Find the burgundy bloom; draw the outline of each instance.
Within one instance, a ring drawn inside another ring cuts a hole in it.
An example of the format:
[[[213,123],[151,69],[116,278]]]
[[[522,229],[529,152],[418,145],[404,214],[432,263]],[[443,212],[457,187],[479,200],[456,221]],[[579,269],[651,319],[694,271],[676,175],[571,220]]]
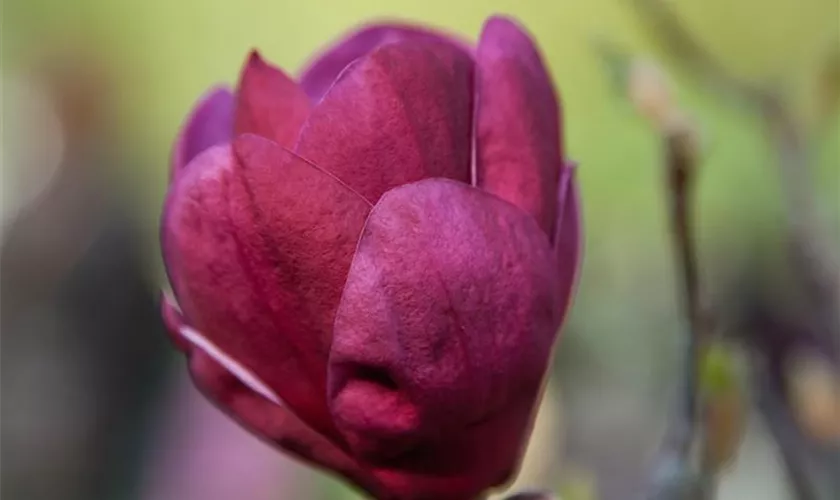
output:
[[[174,296],[164,301],[164,314],[177,344],[187,353],[192,377],[205,394],[248,429],[305,460],[341,474],[378,498],[466,500],[508,480],[517,470],[556,336],[568,306],[579,263],[579,214],[573,168],[563,155],[558,102],[542,59],[528,34],[507,18],[489,19],[475,49],[435,31],[404,25],[378,25],[359,30],[322,54],[296,81],[252,52],[235,92],[217,88],[200,101],[184,125],[174,149],[171,181],[162,223],[163,254]]]

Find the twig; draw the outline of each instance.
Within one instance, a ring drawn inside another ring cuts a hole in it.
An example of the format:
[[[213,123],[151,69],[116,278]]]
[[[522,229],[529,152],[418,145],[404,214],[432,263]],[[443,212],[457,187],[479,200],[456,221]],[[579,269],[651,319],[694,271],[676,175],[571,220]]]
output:
[[[525,491],[523,492],[519,492],[505,498],[505,500],[555,500],[558,498],[550,492],[546,491]]]
[[[688,366],[684,417],[691,427],[696,424],[699,412],[697,403],[699,364],[703,347],[708,342],[710,333],[701,302],[701,295],[698,277],[696,247],[693,230],[692,209],[694,179],[696,158],[691,133],[686,130],[678,130],[670,133],[666,139],[668,187],[673,241],[677,262],[682,274],[683,304],[684,314],[688,324],[688,356],[686,362]]]
[[[747,100],[757,105],[757,100],[763,93],[760,89],[738,79],[733,76],[699,43],[690,34],[680,18],[661,0],[633,0],[632,4],[637,11],[638,16],[646,25],[660,46],[664,48],[663,56],[669,59],[672,64],[685,70],[714,90],[728,96]]]
[[[813,203],[812,182],[809,169],[805,142],[793,119],[779,100],[771,96],[766,96],[761,101],[761,109],[770,141],[777,150],[779,172],[782,181],[792,252],[796,262],[801,268],[801,274],[805,280],[806,292],[811,303],[815,306],[827,335],[830,350],[836,361],[840,361],[840,318],[835,310],[840,299],[840,270],[821,229],[816,210]]]
[[[840,297],[840,272],[820,227],[813,201],[805,142],[793,117],[777,96],[734,77],[692,37],[679,18],[662,0],[634,0],[633,4],[641,18],[648,26],[665,55],[675,66],[684,70],[713,90],[753,106],[762,115],[770,141],[777,150],[779,172],[785,200],[792,252],[803,276],[809,301],[814,305],[817,316],[821,317],[829,348],[835,360],[840,360],[840,320],[835,309]],[[791,414],[781,399],[771,408],[769,404],[779,398],[779,394],[765,392],[759,404],[778,445],[792,483],[800,500],[810,500],[821,497],[822,486],[812,473],[821,464],[813,464],[814,453],[791,422],[784,423],[781,419]],[[830,455],[822,464],[836,462]]]
[[[676,412],[656,463],[651,484],[645,498],[652,500],[703,500],[712,498],[715,489],[713,473],[703,469],[703,465],[695,462],[693,452],[702,434],[698,436],[699,423],[701,411],[700,365],[712,336],[712,330],[708,312],[703,307],[692,218],[693,194],[697,157],[693,131],[687,127],[668,131],[665,138],[667,190],[673,249],[680,274],[682,297],[682,307],[687,325],[685,370],[679,408]]]
[[[797,500],[818,500],[819,496],[815,490],[814,481],[810,476],[807,464],[809,460],[805,442],[801,437],[798,430],[789,415],[788,409],[777,392],[770,384],[762,370],[756,370],[755,378],[756,396],[756,403],[773,438],[780,450],[790,485]]]
[[[762,115],[770,140],[777,150],[779,169],[794,253],[803,270],[812,300],[818,303],[828,332],[834,332],[831,342],[835,356],[840,356],[840,318],[836,313],[836,305],[840,299],[840,268],[823,236],[813,201],[805,141],[799,132],[794,119],[777,96],[766,90],[746,82],[732,75],[691,35],[677,15],[661,0],[632,0],[641,20],[647,25],[662,51],[674,66],[687,72],[710,88],[724,95],[732,96],[752,106]]]
[[[711,340],[712,330],[708,312],[704,310],[701,288],[698,273],[698,263],[692,213],[697,157],[693,130],[685,127],[668,131],[666,138],[666,159],[667,191],[669,199],[672,242],[678,267],[681,275],[682,305],[688,329],[685,381],[682,393],[682,410],[675,425],[679,429],[672,453],[676,453],[680,460],[688,467],[691,462],[691,454],[698,437],[697,432],[701,409],[700,404],[701,391],[699,378],[700,366],[705,351]],[[702,499],[711,498],[714,486],[710,475],[703,470],[695,470],[696,485],[691,492],[683,491],[683,498]]]

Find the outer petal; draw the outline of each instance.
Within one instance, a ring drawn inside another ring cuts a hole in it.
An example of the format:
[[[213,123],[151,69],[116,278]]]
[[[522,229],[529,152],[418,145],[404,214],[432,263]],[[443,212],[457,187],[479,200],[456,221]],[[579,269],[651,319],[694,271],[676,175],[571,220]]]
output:
[[[471,122],[473,94],[473,65],[470,57],[451,44],[436,42],[405,43],[383,45],[358,62],[344,74],[315,109],[302,131],[297,150],[299,154],[336,175],[373,203],[388,189],[429,177],[445,177],[468,182],[471,156]]]
[[[304,70],[300,79],[301,86],[313,102],[319,102],[341,73],[349,64],[371,52],[380,46],[391,43],[407,41],[412,42],[435,42],[450,43],[466,52],[466,45],[453,37],[443,33],[412,25],[397,23],[373,25],[351,33],[327,49]]]
[[[164,291],[161,295],[161,314],[168,334],[170,339],[180,351],[187,352],[190,350],[190,344],[181,336],[180,332],[182,327],[186,326],[181,309],[171,292]]]
[[[227,355],[243,364],[289,405],[304,422],[328,436],[333,431],[325,400],[326,361],[334,315],[359,233],[369,210],[369,204],[335,178],[267,140],[252,136],[241,136],[232,145],[215,147],[201,155],[171,189],[163,223],[164,256],[173,290],[188,322]]]
[[[566,313],[570,306],[581,267],[583,239],[579,197],[579,191],[576,179],[576,165],[569,163],[562,169],[557,196],[557,216],[552,243],[558,264],[560,289],[559,300],[559,309],[562,315]]]
[[[182,126],[173,149],[170,170],[171,179],[194,158],[206,149],[229,141],[233,132],[233,120],[235,101],[233,94],[226,88],[218,87],[213,89],[199,100]]]
[[[293,147],[301,127],[310,112],[310,102],[301,88],[281,70],[265,62],[256,51],[252,51],[243,69],[239,84],[235,124],[236,135],[252,133],[270,139],[285,147]]]
[[[218,405],[248,430],[311,464],[330,470],[343,476],[363,488],[375,491],[374,479],[362,470],[358,463],[326,438],[309,427],[285,406],[270,401],[252,390],[217,361],[211,354],[196,346],[190,355],[190,372],[197,386],[211,401]]]
[[[398,475],[423,472],[434,492],[417,490],[405,498],[449,498],[453,490],[463,499],[505,479],[515,467],[557,331],[557,266],[548,240],[532,218],[512,205],[468,185],[444,179],[429,179],[392,190],[383,197],[370,214],[356,253],[336,317],[330,361],[330,406],[337,424],[352,450],[372,463],[398,469],[383,473],[389,481],[409,487]]]
[[[557,184],[562,155],[560,136],[559,108],[552,83],[535,45],[526,33],[512,21],[502,18],[491,18],[485,25],[477,50],[477,90],[478,94],[476,185],[518,206],[535,217],[545,232],[550,235],[554,224]]]

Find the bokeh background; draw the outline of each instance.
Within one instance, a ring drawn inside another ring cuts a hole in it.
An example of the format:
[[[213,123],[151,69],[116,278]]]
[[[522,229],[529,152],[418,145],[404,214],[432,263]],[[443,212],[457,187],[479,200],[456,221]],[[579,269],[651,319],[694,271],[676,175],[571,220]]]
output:
[[[351,1],[215,0],[2,0],[2,42],[2,312],[2,498],[10,500],[103,500],[358,499],[338,482],[287,459],[227,421],[188,385],[182,359],[167,345],[157,313],[158,290],[166,284],[158,252],[157,223],[166,186],[169,150],[179,125],[196,98],[215,82],[234,84],[247,52],[254,46],[276,64],[294,73],[314,51],[351,27],[370,20],[396,18],[431,24],[475,38],[488,14],[514,14],[537,38],[562,98],[568,155],[578,162],[586,231],[585,261],[577,299],[558,348],[553,375],[518,485],[562,489],[566,499],[623,498],[643,487],[677,395],[683,341],[679,282],[671,251],[664,183],[662,131],[639,113],[598,47],[608,44],[627,56],[657,63],[671,83],[677,105],[698,131],[700,172],[696,205],[701,274],[712,301],[736,320],[722,322],[733,331],[743,327],[744,311],[759,302],[772,311],[795,309],[798,302],[786,249],[788,212],[776,148],[764,129],[765,119],[751,107],[711,90],[695,75],[678,70],[632,0],[359,0]],[[732,76],[778,91],[806,142],[810,180],[806,182],[823,237],[837,254],[840,217],[840,115],[836,103],[840,85],[840,2],[835,0],[666,0],[689,32]],[[791,499],[777,449],[757,409],[748,404],[748,430],[736,460],[721,482],[719,499]]]

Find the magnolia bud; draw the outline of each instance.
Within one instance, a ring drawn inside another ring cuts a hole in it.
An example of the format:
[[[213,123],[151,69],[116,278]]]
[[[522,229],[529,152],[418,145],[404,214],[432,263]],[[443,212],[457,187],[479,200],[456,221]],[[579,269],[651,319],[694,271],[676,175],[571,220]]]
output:
[[[629,69],[627,82],[629,98],[639,113],[658,128],[664,128],[669,118],[673,113],[674,105],[671,93],[671,86],[667,76],[654,62],[639,59],[632,62]]]

